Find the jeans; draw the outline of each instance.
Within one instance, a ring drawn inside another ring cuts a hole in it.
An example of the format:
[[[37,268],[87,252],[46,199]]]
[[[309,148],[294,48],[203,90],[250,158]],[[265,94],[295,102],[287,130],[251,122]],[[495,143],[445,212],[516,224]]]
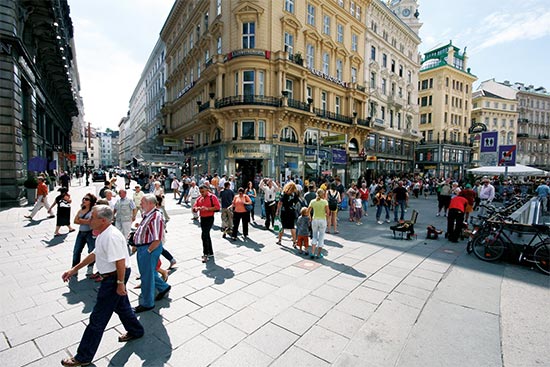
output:
[[[74,246],[73,253],[72,265],[73,267],[78,264],[81,260],[81,254],[83,250],[86,243],[88,247],[88,253],[92,252],[95,248],[95,239],[92,234],[92,231],[79,231],[76,238]]]
[[[261,197],[260,198],[261,215],[262,218],[265,218],[266,214],[265,207],[265,201],[263,196]]]
[[[84,332],[75,357],[79,362],[91,362],[98,348],[105,329],[113,313],[118,315],[125,329],[131,336],[140,337],[144,335],[144,329],[131,308],[128,296],[121,296],[116,293],[117,287],[117,276],[111,276],[102,281],[98,291],[96,303],[90,316],[89,323]],[[131,274],[131,269],[127,267],[125,277],[125,284]]]
[[[366,215],[367,214],[367,210],[369,205],[368,200],[362,200],[363,215]]]
[[[327,227],[327,223],[325,219],[313,219],[311,223],[313,236],[312,239],[312,245],[322,248],[324,245],[324,237],[325,231]]]
[[[377,207],[376,218],[378,222],[380,219],[381,213],[382,215],[382,210],[385,209],[386,215],[386,220],[389,220],[390,217],[389,210],[388,206],[382,205],[378,205]]]
[[[137,247],[137,260],[141,278],[141,293],[139,299],[139,305],[146,307],[154,307],[155,289],[156,289],[160,292],[166,290],[169,285],[161,279],[156,270],[156,266],[163,249],[162,242],[155,250],[150,253],[147,250],[149,246],[148,245],[144,245]]]
[[[276,202],[265,202],[264,206],[265,208],[266,214],[265,225],[266,229],[269,229],[271,223],[271,226],[274,226],[274,220],[277,207],[277,206]],[[271,203],[273,205],[268,205]]]
[[[208,256],[212,256],[213,252],[212,243],[210,235],[210,231],[213,225],[214,221],[214,216],[208,217],[201,217],[200,221],[201,227],[201,236],[203,247],[203,255]]]
[[[233,219],[233,224],[232,237],[236,237],[238,232],[239,223],[242,218],[243,228],[243,234],[244,236],[248,236],[248,224],[250,220],[250,213],[248,212],[234,212]]]
[[[399,207],[401,211],[400,218],[402,220],[404,220],[404,215],[406,204],[406,200],[397,200],[396,203],[397,205],[395,206],[394,213],[394,220],[397,221],[398,219],[398,209]]]

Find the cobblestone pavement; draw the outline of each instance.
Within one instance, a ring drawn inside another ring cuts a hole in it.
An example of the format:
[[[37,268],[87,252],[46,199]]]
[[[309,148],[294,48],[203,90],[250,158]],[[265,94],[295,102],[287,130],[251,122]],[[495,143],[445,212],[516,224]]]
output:
[[[550,366],[547,356],[550,325],[548,314],[550,278],[526,267],[502,263],[494,264],[484,263],[465,253],[463,244],[452,244],[443,239],[433,241],[424,239],[425,229],[430,223],[444,229],[445,218],[435,216],[435,198],[411,199],[410,206],[420,212],[417,227],[418,237],[410,241],[393,238],[388,224],[379,225],[374,222],[374,211],[369,207],[369,216],[360,227],[347,221],[347,213],[340,213],[339,234],[327,234],[326,258],[314,261],[297,254],[288,235],[278,247],[273,232],[263,230],[258,215],[246,242],[242,237],[234,243],[221,238],[217,216],[213,233],[215,261],[201,264],[200,227],[192,222],[189,208],[177,205],[171,194],[167,194],[167,209],[172,218],[168,226],[166,246],[179,262],[169,278],[172,289],[168,298],[158,302],[154,310],[138,315],[146,330],[145,338],[122,345],[116,337],[124,331],[116,315],[110,320],[94,362],[96,366],[455,366]],[[61,273],[69,267],[76,232],[53,238],[55,219],[48,219],[44,209],[31,221],[25,220],[29,207],[0,210],[0,366],[56,366],[62,358],[74,354],[94,304],[98,285],[82,275],[69,284],[61,282]],[[100,185],[95,183],[88,187],[76,185],[71,188],[75,207],[87,191],[99,191]],[[134,289],[138,268],[132,256],[133,273],[128,287],[132,304],[137,304],[139,289]],[[51,203],[56,194],[55,190],[50,196]]]

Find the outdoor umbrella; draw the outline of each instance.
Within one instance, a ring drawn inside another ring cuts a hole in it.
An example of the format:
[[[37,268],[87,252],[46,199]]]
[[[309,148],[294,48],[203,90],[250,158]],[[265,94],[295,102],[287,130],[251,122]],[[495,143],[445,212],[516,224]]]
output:
[[[507,175],[512,176],[545,176],[548,172],[535,168],[519,164],[515,164],[517,165],[508,167]],[[468,169],[468,173],[469,172],[475,175],[496,175],[505,174],[506,167],[502,166],[485,166],[472,169]]]

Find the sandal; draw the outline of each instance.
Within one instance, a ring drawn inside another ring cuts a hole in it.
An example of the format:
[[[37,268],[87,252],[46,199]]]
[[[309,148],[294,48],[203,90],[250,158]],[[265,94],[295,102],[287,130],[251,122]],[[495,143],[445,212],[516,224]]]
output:
[[[277,241],[276,243],[277,245],[281,245],[281,241]]]
[[[141,338],[141,336],[139,337],[133,336],[128,333],[126,333],[118,337],[118,341],[121,342],[126,342],[137,339]]]
[[[208,256],[202,256],[202,263],[206,263],[208,258],[206,257]]]

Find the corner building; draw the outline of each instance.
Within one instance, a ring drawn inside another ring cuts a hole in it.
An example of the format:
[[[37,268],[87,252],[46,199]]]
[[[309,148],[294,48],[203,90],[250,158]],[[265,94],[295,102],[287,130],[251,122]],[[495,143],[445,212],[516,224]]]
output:
[[[366,11],[371,1],[330,0],[326,1],[235,1],[212,0],[208,1],[176,1],[161,32],[161,37],[166,45],[166,102],[162,110],[165,123],[164,136],[176,140],[191,166],[199,170],[192,173],[214,172],[240,175],[243,183],[254,179],[257,174],[279,178],[293,174],[315,179],[322,174],[341,175],[346,182],[362,175],[367,168],[365,149],[371,127],[372,117],[369,111],[369,93],[365,60],[366,46]]]

